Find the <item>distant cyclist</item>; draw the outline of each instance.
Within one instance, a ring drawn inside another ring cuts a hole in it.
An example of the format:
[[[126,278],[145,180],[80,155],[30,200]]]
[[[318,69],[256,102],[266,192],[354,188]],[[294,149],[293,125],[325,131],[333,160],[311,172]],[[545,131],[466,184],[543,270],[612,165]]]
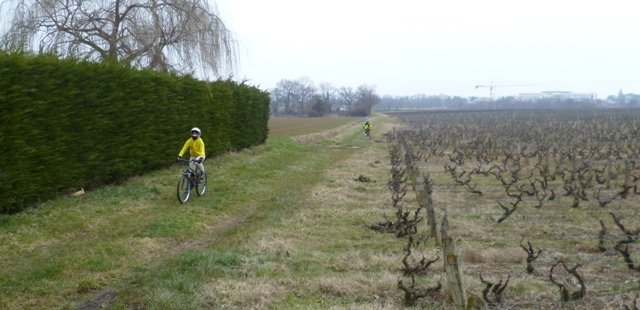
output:
[[[366,120],[366,121],[363,125],[364,133],[365,131],[365,136],[369,139],[371,138],[371,134],[372,126],[369,121],[370,120]]]
[[[182,157],[185,153],[185,152],[189,151],[190,160],[195,160],[195,162],[190,162],[189,164],[192,169],[198,171],[199,175],[203,175],[205,170],[204,171],[204,166],[202,163],[205,159],[205,146],[203,141],[201,137],[201,130],[197,127],[191,128],[191,137],[185,143],[177,157],[177,161],[183,161]]]

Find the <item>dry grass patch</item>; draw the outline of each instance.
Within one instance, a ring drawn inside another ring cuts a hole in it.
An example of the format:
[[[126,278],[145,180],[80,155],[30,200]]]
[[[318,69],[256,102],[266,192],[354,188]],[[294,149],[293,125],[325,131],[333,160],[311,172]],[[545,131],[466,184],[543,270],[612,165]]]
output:
[[[292,117],[273,117],[269,119],[269,138],[276,138],[300,136],[324,131],[345,125],[359,120],[361,118],[345,117],[332,117],[314,118]]]
[[[486,261],[485,257],[480,250],[476,249],[468,248],[462,248],[460,252],[461,252],[461,256],[464,262],[468,264],[478,264],[485,263]]]
[[[200,291],[200,297],[204,300],[206,305],[212,308],[251,309],[268,309],[270,308],[292,290],[293,285],[290,281],[281,279],[276,280],[261,278],[249,278],[244,281],[240,281],[221,279],[216,279],[203,286]]]
[[[378,273],[365,275],[355,275],[351,277],[335,276],[323,276],[316,278],[312,281],[308,281],[304,286],[306,291],[310,292],[318,292],[322,295],[323,299],[329,300],[333,299],[344,300],[343,305],[327,307],[329,309],[403,309],[397,301],[401,297],[397,289],[397,275],[393,273],[383,271]]]
[[[353,130],[359,125],[356,123],[349,123],[351,124],[344,125],[340,127],[320,132],[303,135],[295,136],[291,138],[297,142],[307,144],[330,138],[337,140],[339,140],[345,136],[343,135],[349,134]]]
[[[256,250],[257,250],[263,253],[275,255],[279,257],[290,257],[293,251],[292,240],[273,238],[274,236],[271,238],[263,238],[257,242]]]
[[[358,146],[358,151],[344,161],[337,162],[320,175],[312,177],[322,180],[304,199],[295,202],[294,211],[247,238],[241,246],[242,251],[247,252],[243,268],[246,277],[213,279],[203,287],[203,294],[210,305],[238,308],[313,308],[322,299],[322,308],[393,309],[398,308],[401,300],[397,286],[397,278],[399,274],[402,244],[397,242],[393,236],[371,232],[364,223],[372,224],[382,219],[378,206],[387,204],[390,196],[386,187],[388,159],[386,145],[359,137],[347,139],[347,135],[358,129],[358,124],[323,133],[339,141],[340,145]],[[377,182],[365,183],[354,181],[360,175],[364,175]],[[316,136],[304,138],[315,142]]]

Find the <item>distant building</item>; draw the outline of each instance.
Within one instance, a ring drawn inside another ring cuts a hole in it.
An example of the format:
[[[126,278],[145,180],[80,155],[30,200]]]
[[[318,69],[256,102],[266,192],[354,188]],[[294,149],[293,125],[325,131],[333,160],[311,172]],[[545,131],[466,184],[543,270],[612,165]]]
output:
[[[567,100],[569,99],[579,101],[593,101],[597,100],[597,93],[575,93],[567,91],[544,91],[537,93],[521,93],[516,97],[518,100],[529,101],[539,100],[544,99]]]
[[[493,100],[489,97],[471,97],[467,99],[470,103],[479,102],[488,102]]]

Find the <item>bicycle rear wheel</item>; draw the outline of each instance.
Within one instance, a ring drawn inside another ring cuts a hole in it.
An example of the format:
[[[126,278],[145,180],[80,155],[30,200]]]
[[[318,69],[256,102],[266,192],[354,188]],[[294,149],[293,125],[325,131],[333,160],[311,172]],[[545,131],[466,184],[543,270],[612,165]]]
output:
[[[199,178],[198,182],[196,184],[196,192],[198,196],[200,196],[204,194],[207,188],[207,180],[206,173],[203,173]]]
[[[179,181],[177,187],[177,194],[178,200],[182,203],[187,202],[190,197],[191,193],[191,186],[189,178],[183,175],[179,177]]]

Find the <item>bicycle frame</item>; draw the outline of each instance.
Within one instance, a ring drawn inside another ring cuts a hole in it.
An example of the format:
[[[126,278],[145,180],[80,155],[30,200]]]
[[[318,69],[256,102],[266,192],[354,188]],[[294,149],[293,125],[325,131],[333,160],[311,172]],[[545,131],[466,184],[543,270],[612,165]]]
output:
[[[197,172],[196,169],[190,168],[192,167],[188,164],[191,162],[198,162],[194,160],[190,160],[188,161],[184,161],[187,165],[185,170],[183,171],[182,175],[186,176],[190,181],[192,187],[195,187],[196,182],[199,178],[198,173],[195,172]]]
[[[178,162],[187,164],[187,168],[183,171],[179,178],[178,187],[178,200],[182,203],[188,201],[191,195],[191,191],[194,187],[198,196],[203,195],[206,190],[206,176],[203,172],[202,176],[198,171],[197,167],[192,168],[191,165],[192,162],[199,162],[196,160],[181,160]]]

